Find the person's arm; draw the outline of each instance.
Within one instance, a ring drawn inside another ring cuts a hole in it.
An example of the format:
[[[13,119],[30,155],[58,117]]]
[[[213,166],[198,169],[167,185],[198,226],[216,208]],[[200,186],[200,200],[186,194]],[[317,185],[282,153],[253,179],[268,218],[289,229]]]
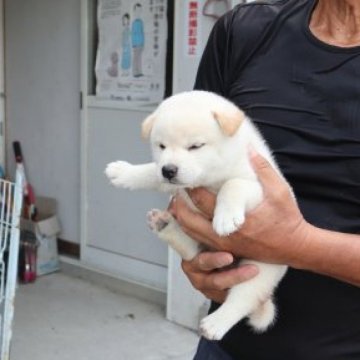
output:
[[[246,257],[265,262],[286,264],[292,267],[330,276],[360,287],[360,235],[340,233],[317,228],[305,221],[284,180],[280,178],[267,161],[258,154],[253,154],[251,159],[253,166],[264,189],[265,200],[255,209],[247,215],[246,220],[241,229],[227,237],[219,237],[212,228],[211,218],[215,204],[215,196],[202,189],[193,190],[190,194],[196,206],[202,211],[204,215],[192,212],[180,198],[176,198],[172,205],[171,210],[184,231],[188,233],[191,237],[218,250],[228,252],[240,257]]]
[[[289,265],[295,268],[311,271],[330,276],[360,287],[360,235],[340,233],[310,226],[306,236],[295,255],[291,260]]]

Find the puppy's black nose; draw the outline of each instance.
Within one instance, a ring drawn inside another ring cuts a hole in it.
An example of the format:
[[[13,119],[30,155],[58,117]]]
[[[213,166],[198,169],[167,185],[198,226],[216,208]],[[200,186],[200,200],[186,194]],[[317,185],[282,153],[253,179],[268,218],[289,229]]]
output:
[[[162,173],[163,177],[169,180],[173,179],[177,174],[178,170],[178,167],[174,165],[170,164],[162,167]]]

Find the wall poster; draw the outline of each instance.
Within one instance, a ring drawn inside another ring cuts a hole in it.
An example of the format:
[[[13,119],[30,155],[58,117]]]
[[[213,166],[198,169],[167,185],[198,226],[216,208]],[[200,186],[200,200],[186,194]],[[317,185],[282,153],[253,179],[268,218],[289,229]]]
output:
[[[117,100],[129,104],[151,104],[158,103],[164,98],[165,82],[166,58],[167,24],[167,0],[99,0],[97,13],[99,37],[95,69],[96,79],[96,97]]]

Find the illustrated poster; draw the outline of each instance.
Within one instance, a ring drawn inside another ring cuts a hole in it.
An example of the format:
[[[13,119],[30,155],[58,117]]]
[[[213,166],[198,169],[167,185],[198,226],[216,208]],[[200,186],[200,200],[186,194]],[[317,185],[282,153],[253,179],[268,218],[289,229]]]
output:
[[[96,88],[97,97],[117,100],[129,104],[151,104],[158,103],[163,99],[165,87],[167,26],[167,0],[99,0],[97,16],[98,20],[99,40],[95,70],[97,83]]]

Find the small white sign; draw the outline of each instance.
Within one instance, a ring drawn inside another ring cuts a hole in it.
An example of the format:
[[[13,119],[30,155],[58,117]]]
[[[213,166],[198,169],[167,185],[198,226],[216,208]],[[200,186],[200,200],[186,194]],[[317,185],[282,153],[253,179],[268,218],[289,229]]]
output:
[[[197,57],[201,56],[202,49],[200,45],[201,37],[201,32],[200,34],[201,26],[201,21],[202,5],[201,1],[195,0],[185,0],[185,17],[185,55],[188,57]]]

